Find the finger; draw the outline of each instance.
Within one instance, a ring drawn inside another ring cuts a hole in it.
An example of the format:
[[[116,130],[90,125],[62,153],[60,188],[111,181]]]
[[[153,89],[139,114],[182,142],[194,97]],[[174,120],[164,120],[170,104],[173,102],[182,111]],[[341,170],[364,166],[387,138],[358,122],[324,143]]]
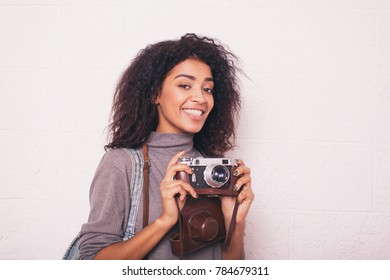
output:
[[[187,192],[182,188],[180,188],[178,192],[179,196],[179,200],[183,202],[185,199],[187,195]]]
[[[189,193],[192,197],[197,198],[198,196],[198,195],[193,187],[188,183],[182,180],[177,180],[173,181],[173,183],[175,186],[179,186],[187,193]]]
[[[182,187],[194,198],[198,198],[198,195],[193,187],[189,184],[183,181],[182,182]]]
[[[180,198],[183,199],[183,194],[185,198],[188,192],[192,197],[197,198],[198,196],[194,188],[188,183],[182,180],[176,180],[174,181],[170,181],[169,184],[164,184],[161,191],[165,193],[167,192],[169,197],[173,197],[174,196],[178,193],[180,192]]]
[[[239,176],[243,174],[250,174],[251,171],[250,168],[242,165],[242,166],[237,167],[235,171],[233,172],[233,176]]]
[[[171,165],[167,170],[166,176],[163,178],[166,180],[173,180],[177,172],[181,172],[183,171],[187,173],[188,174],[192,174],[192,170],[188,165],[184,164],[173,164],[175,165]]]
[[[240,166],[245,166],[245,165],[244,161],[240,159],[237,159],[235,160],[237,165]]]
[[[248,201],[250,203],[252,202],[254,198],[254,194],[250,187],[246,186],[244,186],[242,191],[241,192],[238,196],[237,199],[239,204],[240,204],[244,201]]]
[[[174,184],[176,185],[169,185],[163,186],[163,188],[161,190],[161,194],[163,198],[171,199],[178,195],[181,199],[187,195],[187,193],[185,189],[179,184]]]
[[[234,189],[235,191],[239,191],[242,187],[243,186],[245,186],[250,187],[251,185],[251,176],[249,175],[244,175],[244,176],[237,180],[236,184],[234,185]]]
[[[186,196],[182,202],[180,199],[177,200],[179,207],[180,210],[182,210],[184,206],[186,201]]]
[[[171,168],[169,167],[177,163],[178,159],[185,154],[185,153],[184,149],[183,151],[181,151],[173,156],[169,163],[168,164],[167,169]]]

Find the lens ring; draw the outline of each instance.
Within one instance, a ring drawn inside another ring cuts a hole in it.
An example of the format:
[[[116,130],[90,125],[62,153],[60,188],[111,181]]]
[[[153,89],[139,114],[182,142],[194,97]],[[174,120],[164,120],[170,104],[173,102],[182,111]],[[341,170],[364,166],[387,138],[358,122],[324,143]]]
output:
[[[204,177],[206,182],[210,187],[215,188],[219,188],[223,186],[229,179],[230,178],[230,174],[229,170],[225,166],[218,164],[212,164],[207,166],[204,172]]]

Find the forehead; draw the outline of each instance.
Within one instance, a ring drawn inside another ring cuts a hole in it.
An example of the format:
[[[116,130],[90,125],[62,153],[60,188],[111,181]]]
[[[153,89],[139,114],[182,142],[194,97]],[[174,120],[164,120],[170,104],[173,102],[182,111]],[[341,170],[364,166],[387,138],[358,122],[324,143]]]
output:
[[[189,74],[199,78],[212,77],[212,75],[210,67],[202,61],[194,59],[187,59],[183,61],[174,66],[170,72],[169,73],[167,77],[172,76],[174,76],[178,74]]]

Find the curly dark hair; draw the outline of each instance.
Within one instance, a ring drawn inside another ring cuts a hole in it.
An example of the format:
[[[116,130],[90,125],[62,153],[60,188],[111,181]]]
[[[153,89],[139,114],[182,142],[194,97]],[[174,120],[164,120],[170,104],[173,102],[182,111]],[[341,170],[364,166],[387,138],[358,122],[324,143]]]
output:
[[[222,156],[234,146],[236,122],[241,105],[237,73],[241,71],[237,64],[238,58],[215,40],[205,37],[200,37],[194,34],[185,34],[180,40],[170,41],[163,41],[152,45],[148,45],[145,49],[141,50],[125,71],[118,83],[114,96],[112,110],[111,123],[109,127],[111,142],[105,146],[106,150],[117,148],[139,148],[157,126],[158,122],[158,114],[154,102],[161,90],[164,80],[174,66],[187,59],[192,58],[202,61],[210,67],[214,81],[213,95],[214,99],[214,107],[210,113],[202,129],[194,135],[194,147],[204,155],[212,157]]]

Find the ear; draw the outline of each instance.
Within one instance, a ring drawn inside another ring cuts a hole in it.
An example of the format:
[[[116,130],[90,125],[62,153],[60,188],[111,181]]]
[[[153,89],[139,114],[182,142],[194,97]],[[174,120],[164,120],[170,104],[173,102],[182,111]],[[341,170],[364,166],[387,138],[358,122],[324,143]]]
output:
[[[153,100],[152,98],[152,103],[156,105],[159,105],[160,103],[160,93],[157,93],[157,95]]]

